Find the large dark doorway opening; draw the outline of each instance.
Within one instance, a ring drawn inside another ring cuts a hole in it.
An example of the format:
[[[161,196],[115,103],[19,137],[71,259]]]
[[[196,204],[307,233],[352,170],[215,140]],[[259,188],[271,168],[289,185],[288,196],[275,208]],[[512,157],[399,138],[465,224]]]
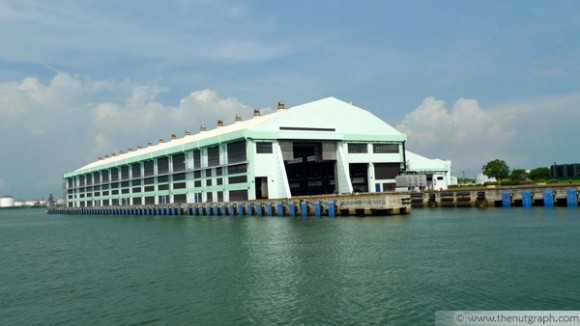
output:
[[[336,168],[336,161],[332,160],[324,161],[322,143],[312,142],[293,142],[293,159],[284,161],[284,163],[292,197],[293,196],[302,196],[326,194],[332,194],[336,192],[336,184],[335,180]]]
[[[363,193],[368,192],[368,163],[350,163],[349,166],[349,172],[352,185],[354,192]]]
[[[267,199],[268,197],[268,178],[266,177],[255,177],[255,183],[256,199]]]

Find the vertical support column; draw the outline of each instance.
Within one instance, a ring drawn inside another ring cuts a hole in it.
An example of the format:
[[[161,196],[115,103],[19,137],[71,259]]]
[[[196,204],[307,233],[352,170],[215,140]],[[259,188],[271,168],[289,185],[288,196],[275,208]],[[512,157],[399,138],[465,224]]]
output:
[[[329,201],[328,206],[328,216],[331,217],[335,217],[336,215],[335,209],[335,205],[333,201]]]
[[[235,204],[231,203],[229,205],[229,214],[230,216],[234,216],[234,205]]]
[[[216,216],[219,216],[218,209],[218,204],[215,204],[213,208],[214,212],[215,217]]]
[[[293,201],[289,202],[289,215],[290,217],[294,217],[296,216],[295,205]]]
[[[529,190],[523,190],[522,193],[522,206],[526,208],[530,208],[532,205],[531,195],[531,191]]]
[[[315,201],[314,204],[314,214],[316,218],[320,218],[321,216],[321,206],[319,201]]]
[[[553,192],[551,189],[547,189],[543,191],[544,197],[544,207],[554,207],[554,199]]]
[[[308,217],[308,209],[306,201],[302,201],[301,204],[301,213],[302,217]]]
[[[567,207],[578,207],[578,197],[577,190],[573,188],[569,189],[567,189]]]
[[[272,204],[273,203],[269,202],[267,204],[267,216],[271,217],[273,215],[272,208]]]
[[[278,202],[277,205],[277,209],[278,215],[279,217],[283,217],[284,215],[284,206],[282,202]]]
[[[508,191],[503,191],[502,194],[502,206],[507,208],[511,207],[511,193]]]
[[[259,202],[257,203],[256,204],[256,212],[257,216],[261,217],[263,214],[262,208],[262,204],[263,203]]]
[[[252,207],[251,203],[248,202],[246,205],[247,207],[247,215],[250,216],[252,215]]]
[[[241,216],[245,215],[243,214],[244,208],[243,210],[243,205],[242,203],[238,203],[238,216]]]

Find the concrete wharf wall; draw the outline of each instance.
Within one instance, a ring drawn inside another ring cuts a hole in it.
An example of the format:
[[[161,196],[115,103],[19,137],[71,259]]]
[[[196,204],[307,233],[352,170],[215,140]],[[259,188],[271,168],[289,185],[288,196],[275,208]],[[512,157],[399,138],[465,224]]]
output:
[[[342,195],[301,197],[281,200],[258,200],[238,202],[216,203],[205,203],[170,205],[149,205],[127,206],[52,208],[47,209],[47,214],[115,215],[169,215],[178,216],[182,215],[195,216],[268,216],[291,217],[320,217],[386,215],[407,214],[411,212],[411,198],[409,194],[390,194],[381,193],[377,194]]]
[[[411,193],[411,207],[525,207],[539,206],[550,207],[558,206],[567,207],[577,207],[580,200],[580,184],[571,184],[569,185],[557,185],[512,187],[496,188],[481,188],[459,189],[443,191],[434,191]]]

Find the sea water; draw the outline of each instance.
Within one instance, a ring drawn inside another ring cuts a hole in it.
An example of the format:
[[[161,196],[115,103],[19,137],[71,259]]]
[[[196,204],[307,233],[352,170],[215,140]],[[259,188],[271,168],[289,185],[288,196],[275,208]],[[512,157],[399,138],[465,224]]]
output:
[[[580,310],[580,210],[563,208],[445,209],[414,209],[411,215],[379,217],[298,218],[262,217],[110,216],[48,215],[41,209],[0,210],[0,325],[327,325],[431,325],[438,310]]]

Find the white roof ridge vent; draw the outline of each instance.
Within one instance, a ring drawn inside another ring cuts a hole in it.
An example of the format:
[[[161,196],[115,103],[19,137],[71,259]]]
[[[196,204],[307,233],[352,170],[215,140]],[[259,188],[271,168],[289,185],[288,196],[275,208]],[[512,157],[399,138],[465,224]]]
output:
[[[239,114],[238,113],[235,117],[235,123],[241,122],[242,120],[242,116]]]
[[[203,132],[205,132],[207,130],[205,125],[203,123],[200,127],[200,133]]]

